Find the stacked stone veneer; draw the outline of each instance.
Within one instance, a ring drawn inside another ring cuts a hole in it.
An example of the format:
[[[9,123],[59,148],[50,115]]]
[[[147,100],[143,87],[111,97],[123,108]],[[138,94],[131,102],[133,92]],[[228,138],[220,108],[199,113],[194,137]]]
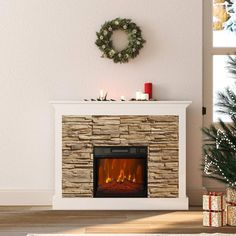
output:
[[[129,145],[144,146],[148,146],[148,197],[178,197],[178,116],[125,116],[63,116],[62,121],[62,191],[63,197],[93,197],[93,146],[124,146]]]

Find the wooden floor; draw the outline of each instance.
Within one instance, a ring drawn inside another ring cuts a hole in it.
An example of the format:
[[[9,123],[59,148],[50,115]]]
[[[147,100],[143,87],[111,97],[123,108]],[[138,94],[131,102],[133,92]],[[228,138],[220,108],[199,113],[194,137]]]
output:
[[[0,207],[0,236],[20,236],[25,235],[28,233],[66,233],[70,234],[77,233],[153,233],[213,233],[217,232],[228,233],[236,233],[236,227],[211,228],[202,226],[202,211],[197,209],[192,209],[189,211],[54,211],[47,207]]]

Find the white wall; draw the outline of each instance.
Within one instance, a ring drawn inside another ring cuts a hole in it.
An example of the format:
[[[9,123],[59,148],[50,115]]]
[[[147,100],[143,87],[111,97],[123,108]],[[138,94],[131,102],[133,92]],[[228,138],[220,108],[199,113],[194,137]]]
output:
[[[188,110],[187,140],[188,190],[192,195],[195,190],[200,190],[202,183],[199,164],[201,157],[201,136],[202,72],[202,0],[171,0],[167,1],[155,0],[49,0],[0,0],[0,106],[1,110],[0,123],[0,156],[1,160],[0,169],[0,204],[16,204],[21,203],[28,204],[50,204],[52,191],[54,187],[53,126],[53,110],[49,104],[49,100],[77,100],[97,97],[100,88],[107,90],[109,97],[116,98],[121,96],[133,97],[136,90],[143,88],[144,81],[152,81],[154,85],[154,96],[160,100],[189,100],[194,101]],[[106,20],[110,20],[116,17],[130,18],[142,28],[143,36],[147,42],[137,58],[126,64],[114,64],[111,60],[99,58],[101,54],[94,43],[96,39],[95,33]]]

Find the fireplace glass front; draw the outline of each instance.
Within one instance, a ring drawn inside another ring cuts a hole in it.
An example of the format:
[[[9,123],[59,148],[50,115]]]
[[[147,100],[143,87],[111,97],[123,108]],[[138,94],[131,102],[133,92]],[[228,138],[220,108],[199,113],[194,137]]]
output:
[[[93,177],[94,183],[94,197],[147,197],[147,147],[141,146],[137,147],[131,146],[132,147],[126,146],[122,147],[119,146],[115,147],[94,147],[94,173]]]

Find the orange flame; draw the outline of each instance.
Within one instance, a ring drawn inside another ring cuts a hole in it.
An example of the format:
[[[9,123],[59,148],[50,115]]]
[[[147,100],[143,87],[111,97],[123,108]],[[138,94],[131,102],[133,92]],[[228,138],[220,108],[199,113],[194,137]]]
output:
[[[110,158],[112,159],[104,159],[100,161],[99,170],[98,176],[99,174],[98,183],[100,184],[104,183],[108,184],[114,181],[114,182],[119,183],[123,183],[126,181],[128,181],[132,183],[142,183],[143,179],[143,174],[142,167],[141,163],[139,159],[116,159]]]

